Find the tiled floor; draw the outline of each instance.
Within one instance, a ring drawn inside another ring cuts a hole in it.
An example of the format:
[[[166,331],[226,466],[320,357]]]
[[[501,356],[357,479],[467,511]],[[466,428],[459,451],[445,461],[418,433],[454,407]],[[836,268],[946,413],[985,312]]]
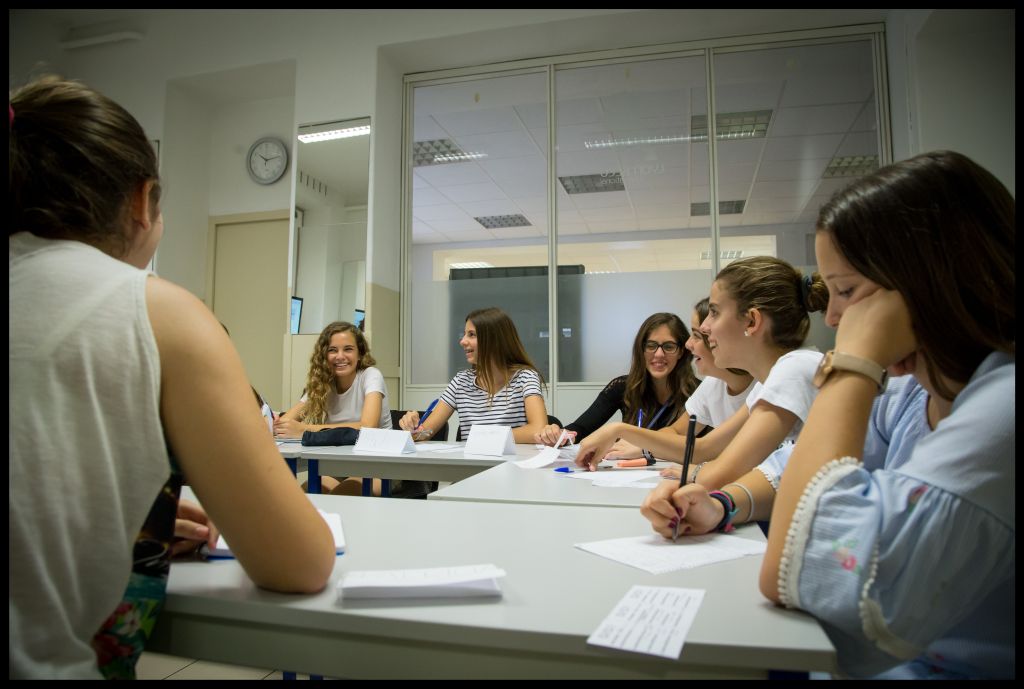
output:
[[[156,653],[144,652],[141,656],[136,668],[137,679],[208,680],[233,679],[282,679],[282,671],[228,665],[195,660]]]

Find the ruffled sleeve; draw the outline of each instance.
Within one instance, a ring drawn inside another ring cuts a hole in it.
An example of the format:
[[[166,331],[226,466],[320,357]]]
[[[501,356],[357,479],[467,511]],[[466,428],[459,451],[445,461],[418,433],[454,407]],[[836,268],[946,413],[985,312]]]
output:
[[[784,546],[778,581],[780,598],[786,606],[804,609],[819,619],[836,647],[842,670],[851,675],[875,675],[903,661],[915,658],[977,608],[994,589],[1013,576],[1013,531],[983,508],[918,479],[892,471],[867,472],[855,459],[847,457],[827,463],[808,484],[793,516]]]

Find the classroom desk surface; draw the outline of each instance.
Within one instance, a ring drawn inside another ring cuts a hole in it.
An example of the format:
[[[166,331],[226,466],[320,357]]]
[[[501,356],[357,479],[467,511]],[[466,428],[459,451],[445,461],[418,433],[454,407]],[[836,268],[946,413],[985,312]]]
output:
[[[816,621],[803,613],[776,608],[758,593],[759,556],[656,576],[574,548],[575,543],[648,533],[648,524],[636,511],[608,508],[309,496],[319,508],[341,513],[347,542],[346,554],[338,557],[332,579],[323,593],[307,596],[278,594],[256,589],[235,561],[174,563],[171,570],[166,603],[147,649],[181,656],[349,678],[603,678],[734,677],[763,676],[766,669],[833,671],[835,651]],[[707,590],[679,661],[588,646],[586,639],[634,583]],[[349,570],[412,568],[491,563],[505,570],[502,598],[338,601],[335,584]],[[742,537],[763,538],[754,526],[741,530]]]
[[[666,461],[649,468],[656,471],[638,468],[601,470],[597,473],[630,471],[648,473],[652,476],[635,485],[640,487],[603,487],[593,485],[590,481],[571,478],[566,474],[554,471],[551,467],[536,469],[523,469],[508,463],[490,468],[478,474],[429,494],[427,499],[436,500],[470,501],[583,506],[639,508],[644,498],[658,482],[657,472],[672,465]]]
[[[319,460],[319,474],[333,476],[361,476],[374,478],[453,482],[462,480],[497,465],[534,456],[539,451],[532,445],[516,445],[516,455],[495,456],[467,455],[460,450],[452,452],[433,452],[430,448],[446,444],[464,447],[465,443],[442,443],[429,441],[417,444],[418,452],[406,454],[357,454],[354,446],[301,447],[300,457],[305,460]]]

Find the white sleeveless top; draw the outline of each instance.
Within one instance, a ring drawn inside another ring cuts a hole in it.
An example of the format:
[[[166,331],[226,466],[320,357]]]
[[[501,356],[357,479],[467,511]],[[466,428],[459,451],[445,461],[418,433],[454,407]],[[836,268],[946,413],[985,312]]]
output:
[[[10,677],[100,677],[90,640],[121,600],[131,573],[133,544],[160,489],[171,473],[159,412],[160,360],[145,304],[146,273],[80,242],[42,239],[24,232],[9,237],[9,396],[11,424],[9,432],[9,587]]]

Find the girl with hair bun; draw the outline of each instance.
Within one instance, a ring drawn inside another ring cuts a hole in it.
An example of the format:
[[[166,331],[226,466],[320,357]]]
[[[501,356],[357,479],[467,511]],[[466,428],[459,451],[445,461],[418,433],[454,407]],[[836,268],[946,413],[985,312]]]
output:
[[[735,261],[721,270],[711,288],[708,314],[700,329],[706,335],[716,368],[748,371],[757,381],[742,407],[727,421],[695,442],[689,479],[715,489],[740,477],[768,457],[782,443],[796,440],[816,392],[811,382],[822,354],[801,348],[809,330],[809,312],[824,311],[828,303],[828,291],[820,275],[805,276],[783,260],[762,255]],[[658,433],[621,424],[611,424],[581,443],[576,464],[593,468],[602,459],[617,436],[656,455],[682,464],[687,438],[671,433]]]

